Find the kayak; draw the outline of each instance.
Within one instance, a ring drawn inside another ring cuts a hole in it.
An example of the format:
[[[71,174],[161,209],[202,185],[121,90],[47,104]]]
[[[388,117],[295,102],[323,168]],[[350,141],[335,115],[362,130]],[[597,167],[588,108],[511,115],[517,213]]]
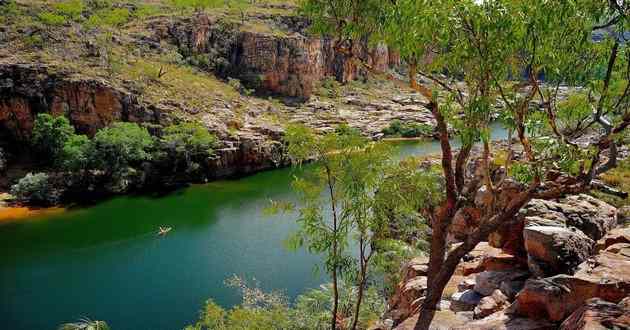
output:
[[[163,236],[170,232],[172,229],[172,227],[168,227],[164,228],[160,227],[159,230],[158,234],[159,236]]]

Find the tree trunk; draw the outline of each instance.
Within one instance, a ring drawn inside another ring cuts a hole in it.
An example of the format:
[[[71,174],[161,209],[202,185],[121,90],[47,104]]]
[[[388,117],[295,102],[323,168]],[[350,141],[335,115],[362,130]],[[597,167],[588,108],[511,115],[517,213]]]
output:
[[[356,329],[358,322],[359,315],[365,288],[367,277],[367,270],[369,261],[371,254],[366,258],[365,253],[365,242],[362,236],[360,239],[360,274],[359,285],[357,295],[357,302],[355,307],[355,311],[351,328],[352,330]]]
[[[328,185],[332,208],[333,218],[333,233],[334,237],[333,242],[333,267],[332,271],[333,289],[333,305],[331,321],[331,330],[335,330],[336,328],[338,309],[338,303],[339,297],[338,293],[337,262],[337,237],[338,225],[336,207],[336,201],[334,193],[331,173],[330,168],[327,167],[326,170],[327,175]]]

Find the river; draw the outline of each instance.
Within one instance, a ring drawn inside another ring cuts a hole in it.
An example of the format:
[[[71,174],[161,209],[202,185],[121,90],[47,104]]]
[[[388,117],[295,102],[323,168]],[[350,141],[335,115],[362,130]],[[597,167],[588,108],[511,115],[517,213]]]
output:
[[[290,180],[296,169],[286,168],[261,173],[240,179],[194,186],[160,197],[134,196],[117,197],[94,206],[0,224],[0,328],[15,330],[55,329],[61,323],[75,321],[83,317],[107,321],[114,330],[148,329],[157,330],[180,329],[194,321],[205,300],[211,298],[222,306],[229,307],[241,302],[237,290],[224,286],[224,280],[234,274],[250,280],[254,277],[265,290],[282,290],[292,299],[309,288],[315,288],[326,281],[325,275],[313,271],[322,259],[305,251],[290,252],[281,243],[296,227],[293,215],[267,216],[262,213],[271,200],[291,200]],[[440,152],[437,142],[404,141],[396,144],[399,157]],[[157,237],[156,232],[159,226],[172,226],[173,230],[165,237]],[[493,139],[504,139],[507,133],[500,126],[494,126]]]

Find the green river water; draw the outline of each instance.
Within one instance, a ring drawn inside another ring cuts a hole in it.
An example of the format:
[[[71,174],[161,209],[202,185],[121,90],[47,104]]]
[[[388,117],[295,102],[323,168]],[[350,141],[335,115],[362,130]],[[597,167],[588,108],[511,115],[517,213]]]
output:
[[[193,186],[162,197],[118,197],[88,208],[71,210],[64,213],[0,224],[0,329],[15,330],[55,329],[60,323],[74,321],[83,317],[107,321],[113,330],[163,330],[180,329],[195,320],[205,300],[211,298],[223,306],[229,307],[240,302],[239,292],[224,285],[224,280],[234,274],[250,279],[255,278],[265,290],[283,290],[291,299],[309,288],[315,288],[326,281],[326,277],[313,271],[322,259],[305,251],[289,252],[282,243],[289,233],[297,228],[291,215],[268,217],[262,212],[271,200],[292,200],[290,182],[294,169],[286,168],[261,173],[240,179]],[[439,146],[434,142],[410,142],[396,143],[399,157],[439,152]],[[173,230],[165,237],[157,237],[158,226],[172,226]],[[496,126],[493,133],[495,139],[505,138],[506,131]]]

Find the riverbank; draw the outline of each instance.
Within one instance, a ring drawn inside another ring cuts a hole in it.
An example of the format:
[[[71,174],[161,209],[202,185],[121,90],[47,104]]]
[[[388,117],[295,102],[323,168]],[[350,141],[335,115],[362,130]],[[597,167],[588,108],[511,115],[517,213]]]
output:
[[[17,221],[42,216],[51,216],[65,211],[66,209],[62,207],[39,208],[27,207],[29,206],[11,205],[9,202],[13,197],[7,193],[0,193],[0,224],[4,223]]]

